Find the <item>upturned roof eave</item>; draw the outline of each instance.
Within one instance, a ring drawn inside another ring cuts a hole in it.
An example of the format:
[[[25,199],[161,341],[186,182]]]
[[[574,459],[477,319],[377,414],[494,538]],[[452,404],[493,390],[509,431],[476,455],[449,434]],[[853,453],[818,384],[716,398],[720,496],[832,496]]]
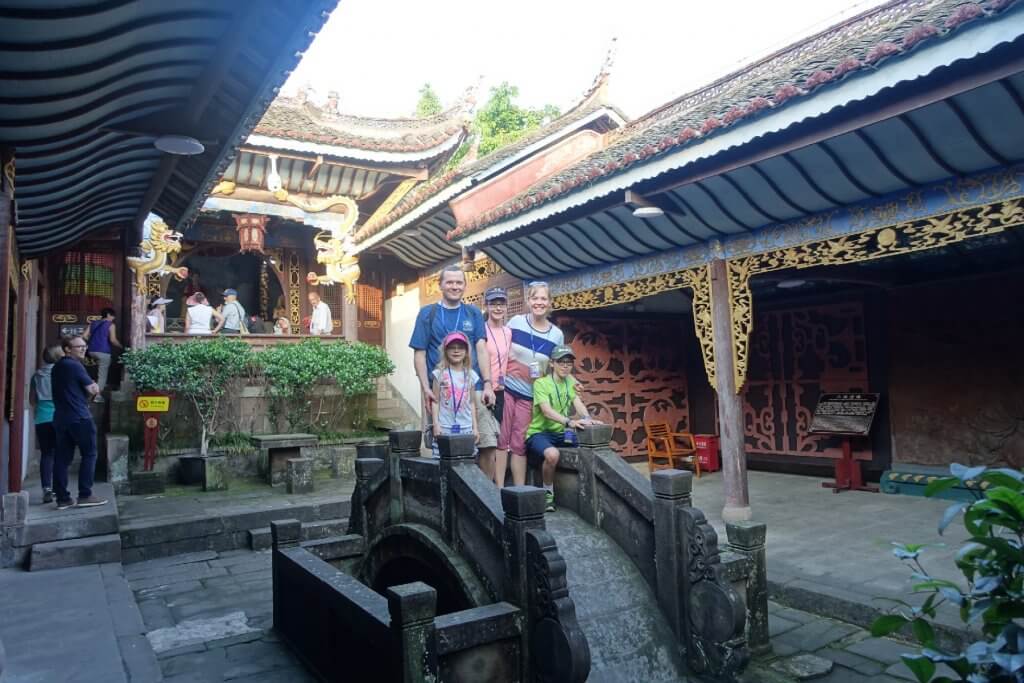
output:
[[[671,172],[677,171],[688,165],[750,143],[761,137],[821,116],[835,109],[873,96],[888,88],[923,77],[956,61],[975,57],[1020,37],[1020,27],[1012,22],[989,21],[975,24],[946,39],[923,46],[898,58],[888,60],[884,67],[853,74],[839,82],[804,97],[795,98],[752,119],[746,120],[694,140],[677,150],[640,161],[633,167],[564,194],[531,208],[467,233],[450,236],[451,241],[465,247],[476,247],[521,229]],[[508,207],[534,191],[539,183],[506,202],[502,207]],[[587,158],[608,153],[610,147]],[[586,158],[577,167],[586,164]]]

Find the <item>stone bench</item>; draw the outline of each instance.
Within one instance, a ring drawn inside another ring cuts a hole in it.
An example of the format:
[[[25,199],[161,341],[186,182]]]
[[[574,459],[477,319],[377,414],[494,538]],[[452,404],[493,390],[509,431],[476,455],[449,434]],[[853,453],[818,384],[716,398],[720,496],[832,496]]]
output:
[[[301,449],[318,445],[318,437],[312,434],[296,433],[294,434],[277,434],[253,435],[249,437],[258,451],[258,466],[260,475],[273,487],[286,484],[287,460],[304,457]]]

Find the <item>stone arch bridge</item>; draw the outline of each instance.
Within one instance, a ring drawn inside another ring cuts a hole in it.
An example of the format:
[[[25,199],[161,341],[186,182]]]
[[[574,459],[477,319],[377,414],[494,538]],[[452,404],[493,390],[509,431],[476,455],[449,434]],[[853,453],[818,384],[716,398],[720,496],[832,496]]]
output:
[[[649,481],[607,447],[611,428],[598,426],[581,431],[579,448],[563,450],[555,484],[558,512],[544,514],[544,490],[527,486],[497,490],[475,465],[473,436],[440,437],[440,459],[419,458],[419,431],[392,431],[389,444],[360,446],[348,535],[301,543],[298,521],[274,522],[273,580],[275,629],[322,680],[481,681],[642,681],[733,680],[756,650],[768,647],[764,560],[764,524],[729,526],[730,548],[723,550],[702,512],[691,506],[691,473],[675,470],[656,471]]]

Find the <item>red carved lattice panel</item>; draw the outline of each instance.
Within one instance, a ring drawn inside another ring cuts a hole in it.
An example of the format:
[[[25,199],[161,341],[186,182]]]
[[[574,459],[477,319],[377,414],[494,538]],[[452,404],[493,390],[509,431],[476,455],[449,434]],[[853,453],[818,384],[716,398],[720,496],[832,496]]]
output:
[[[847,303],[757,312],[751,340],[748,378],[744,391],[744,412],[747,453],[812,457],[838,457],[838,439],[812,435],[807,433],[819,395],[827,392],[868,391],[868,369],[863,308],[860,302]],[[858,457],[871,458],[870,451],[858,453]]]
[[[556,321],[577,354],[576,377],[581,382],[583,397],[595,418],[615,426],[611,446],[623,456],[642,455],[646,453],[644,422],[667,422],[677,431],[689,431],[689,405],[683,345],[679,341],[683,336],[682,321],[640,320],[619,321],[604,319],[582,319],[561,315]]]

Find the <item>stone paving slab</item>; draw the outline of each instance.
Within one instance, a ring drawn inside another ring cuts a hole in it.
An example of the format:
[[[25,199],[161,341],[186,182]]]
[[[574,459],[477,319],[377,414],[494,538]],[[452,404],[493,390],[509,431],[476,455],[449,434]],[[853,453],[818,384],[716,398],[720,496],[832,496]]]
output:
[[[89,681],[147,683],[161,680],[160,669],[153,651],[144,635],[145,625],[118,563],[58,569],[37,573],[0,569],[0,638],[4,642],[8,658],[3,680],[12,683],[68,683]]]
[[[150,638],[158,652],[158,662],[166,683],[200,683],[227,681],[301,682],[314,680],[272,630],[271,556],[269,551],[238,550],[221,553],[189,554],[188,562],[176,564],[169,558],[127,566],[137,578],[131,581]],[[181,571],[152,576],[154,571],[165,571],[172,567],[184,567]],[[150,585],[157,579],[167,582],[159,587]]]

